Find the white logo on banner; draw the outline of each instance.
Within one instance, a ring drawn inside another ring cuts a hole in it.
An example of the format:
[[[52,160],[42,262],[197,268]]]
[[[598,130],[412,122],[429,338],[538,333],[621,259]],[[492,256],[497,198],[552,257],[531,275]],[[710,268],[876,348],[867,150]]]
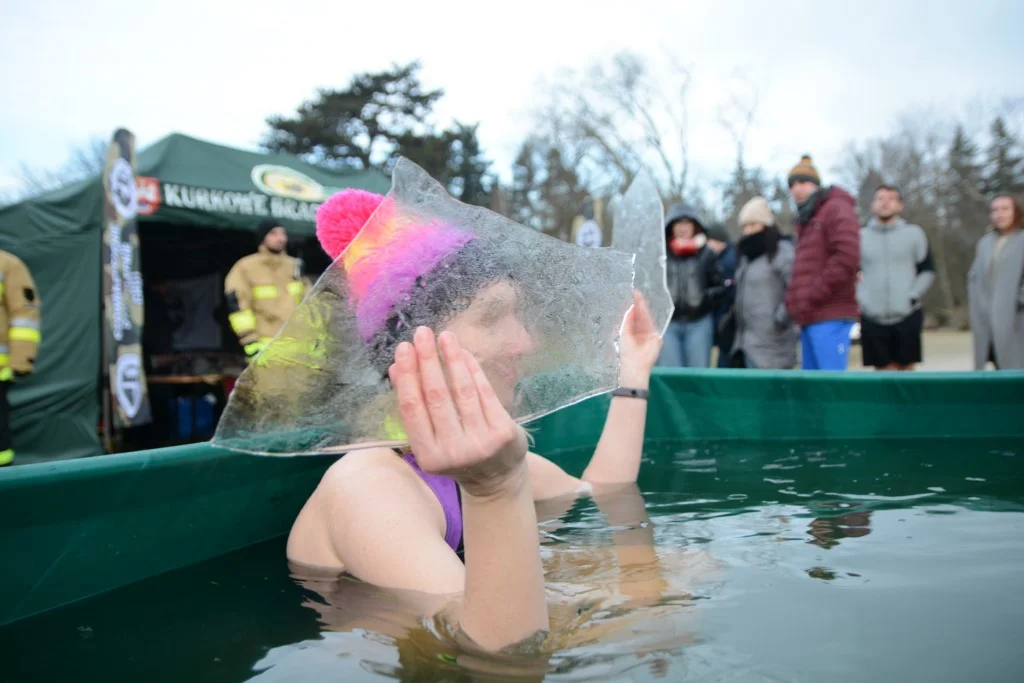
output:
[[[120,217],[124,220],[130,220],[136,217],[138,201],[136,182],[130,163],[122,158],[117,158],[112,165],[109,178],[110,191],[115,209]]]
[[[120,406],[129,419],[134,419],[142,406],[143,394],[141,382],[141,365],[139,355],[131,352],[119,356],[116,365],[114,382],[117,399]]]
[[[579,246],[596,248],[601,246],[602,236],[600,228],[594,220],[586,220],[579,228],[576,237],[576,244]]]

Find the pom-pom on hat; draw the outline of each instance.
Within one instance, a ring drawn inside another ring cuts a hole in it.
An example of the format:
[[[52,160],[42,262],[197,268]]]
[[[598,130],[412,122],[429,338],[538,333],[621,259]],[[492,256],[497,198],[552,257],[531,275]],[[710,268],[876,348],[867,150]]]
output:
[[[385,199],[383,195],[357,189],[349,189],[336,194],[331,197],[319,207],[316,213],[316,231],[317,237],[324,251],[334,260],[339,256],[356,236],[370,217]]]
[[[364,341],[369,342],[398,305],[408,300],[419,279],[428,276],[443,260],[457,252],[476,236],[471,233],[442,222],[418,221],[397,211],[393,199],[360,190],[346,190],[331,197],[317,210],[317,235],[323,249],[344,268],[350,296],[353,300],[358,331]]]

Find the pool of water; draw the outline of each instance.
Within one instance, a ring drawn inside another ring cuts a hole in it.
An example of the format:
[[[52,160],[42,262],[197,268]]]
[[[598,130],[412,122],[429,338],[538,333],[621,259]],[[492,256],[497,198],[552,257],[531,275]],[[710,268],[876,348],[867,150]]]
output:
[[[11,683],[34,681],[228,681],[499,680],[515,675],[525,680],[864,681],[1024,681],[1024,445],[1019,442],[862,442],[849,443],[649,445],[639,485],[592,498],[544,504],[539,511],[553,627],[539,654],[483,658],[460,650],[440,620],[420,620],[394,596],[352,580],[330,580],[298,574],[284,561],[284,538],[166,574],[0,629],[0,678]]]

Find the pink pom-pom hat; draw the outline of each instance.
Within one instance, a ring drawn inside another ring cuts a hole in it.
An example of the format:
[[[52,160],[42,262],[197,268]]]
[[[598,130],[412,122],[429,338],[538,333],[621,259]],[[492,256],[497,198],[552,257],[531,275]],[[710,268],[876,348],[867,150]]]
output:
[[[427,275],[447,257],[457,252],[474,238],[473,234],[441,222],[419,222],[399,212],[392,199],[362,190],[349,189],[334,195],[320,206],[317,212],[317,236],[325,252],[345,268],[350,294],[353,300],[358,331],[364,341],[369,342],[386,321],[396,306],[409,300],[418,279]]]

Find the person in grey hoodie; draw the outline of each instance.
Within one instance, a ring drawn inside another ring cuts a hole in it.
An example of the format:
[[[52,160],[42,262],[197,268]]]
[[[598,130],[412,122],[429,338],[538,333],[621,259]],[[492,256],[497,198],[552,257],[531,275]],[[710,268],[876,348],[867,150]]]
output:
[[[1019,201],[1007,194],[995,196],[990,205],[990,216],[993,228],[979,241],[974,262],[968,276],[968,298],[971,327],[973,335],[975,369],[982,370],[990,360],[997,369],[1024,369],[1024,212]]]
[[[765,198],[755,196],[741,210],[738,218],[744,233],[737,246],[740,255],[736,278],[736,293],[733,311],[735,326],[735,341],[732,349],[731,366],[764,369],[792,369],[797,363],[798,330],[790,317],[784,302],[793,266],[795,250],[791,240],[783,237],[775,223],[775,218]]]
[[[872,205],[873,218],[861,231],[861,277],[857,289],[857,297],[861,312],[861,341],[864,365],[879,370],[908,371],[923,359],[921,337],[923,323],[921,300],[935,279],[934,266],[926,235],[921,227],[907,222],[900,216],[903,206],[901,193],[895,186],[881,185],[876,189]]]

